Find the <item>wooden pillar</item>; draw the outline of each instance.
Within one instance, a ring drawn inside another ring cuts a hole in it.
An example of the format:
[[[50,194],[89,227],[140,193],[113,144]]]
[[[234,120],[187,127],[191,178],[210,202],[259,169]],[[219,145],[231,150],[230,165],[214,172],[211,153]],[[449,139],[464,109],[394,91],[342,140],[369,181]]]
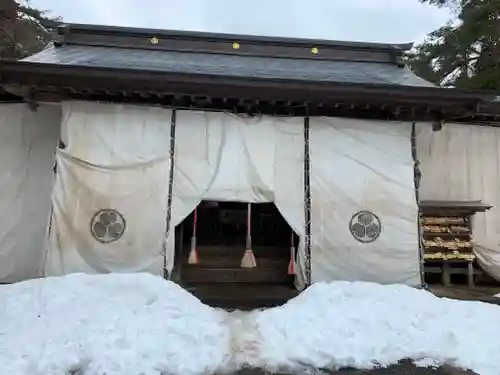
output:
[[[304,246],[305,254],[305,281],[306,287],[310,286],[312,281],[311,274],[311,200],[310,177],[310,119],[308,115],[304,120],[304,198],[305,220],[305,242]]]
[[[467,266],[468,268],[467,276],[469,289],[470,288],[473,288],[475,283],[474,282],[474,267],[473,262],[468,262]]]
[[[176,112],[173,108],[171,116],[170,141],[170,155],[169,153],[170,162],[169,181],[168,186],[167,209],[166,217],[165,236],[162,249],[163,253],[163,276],[165,280],[169,278],[167,267],[167,241],[170,235],[171,231],[172,206],[173,194],[173,185],[175,162],[175,143],[176,121]]]
[[[449,263],[445,261],[442,266],[442,285],[446,287],[447,287],[451,285],[451,270],[450,263]]]

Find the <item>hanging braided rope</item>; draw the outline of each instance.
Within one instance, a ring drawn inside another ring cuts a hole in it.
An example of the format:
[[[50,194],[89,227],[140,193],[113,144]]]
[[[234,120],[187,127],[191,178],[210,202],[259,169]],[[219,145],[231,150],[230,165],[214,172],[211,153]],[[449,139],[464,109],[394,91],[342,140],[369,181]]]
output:
[[[251,249],[252,245],[251,232],[251,203],[248,203],[247,210],[247,228],[246,245],[246,249]]]
[[[305,221],[304,249],[305,255],[305,287],[311,285],[311,209],[311,200],[310,177],[310,149],[309,145],[310,133],[310,119],[308,115],[304,120],[304,199]]]
[[[163,275],[164,279],[169,279],[169,273],[167,267],[167,246],[169,235],[170,235],[172,210],[171,211],[173,196],[173,183],[175,163],[175,143],[176,121],[176,114],[175,110],[172,110],[171,119],[170,144],[170,161],[169,182],[168,187],[167,208],[166,219],[165,234],[162,248],[163,262]]]
[[[290,253],[290,257],[288,269],[288,275],[296,275],[296,265],[295,256],[294,236],[294,232],[295,231],[291,230],[291,238]]]

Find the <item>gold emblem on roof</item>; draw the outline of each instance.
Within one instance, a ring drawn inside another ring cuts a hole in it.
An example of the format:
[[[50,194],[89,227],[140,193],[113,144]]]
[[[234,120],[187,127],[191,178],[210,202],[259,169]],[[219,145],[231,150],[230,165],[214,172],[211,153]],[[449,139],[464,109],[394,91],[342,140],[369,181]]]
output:
[[[159,40],[155,37],[154,37],[150,39],[150,43],[154,45],[158,44],[159,42]]]
[[[317,55],[319,53],[319,49],[315,47],[311,49],[311,53],[315,55]]]
[[[238,42],[234,42],[232,46],[234,50],[235,49],[239,49],[240,48],[240,44]]]

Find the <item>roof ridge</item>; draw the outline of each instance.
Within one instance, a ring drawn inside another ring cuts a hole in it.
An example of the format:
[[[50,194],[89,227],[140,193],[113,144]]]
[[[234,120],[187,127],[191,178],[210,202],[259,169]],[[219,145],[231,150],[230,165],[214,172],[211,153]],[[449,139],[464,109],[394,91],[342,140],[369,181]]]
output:
[[[243,42],[262,43],[272,45],[303,46],[328,47],[335,47],[341,49],[402,52],[408,51],[413,47],[413,43],[381,43],[354,41],[346,41],[322,39],[310,38],[298,38],[271,36],[264,36],[245,34],[218,33],[199,31],[156,29],[129,27],[84,24],[70,23],[60,23],[58,27],[60,36],[68,36],[77,34],[96,35],[114,37],[151,37],[173,39],[193,39],[211,41],[220,41]]]

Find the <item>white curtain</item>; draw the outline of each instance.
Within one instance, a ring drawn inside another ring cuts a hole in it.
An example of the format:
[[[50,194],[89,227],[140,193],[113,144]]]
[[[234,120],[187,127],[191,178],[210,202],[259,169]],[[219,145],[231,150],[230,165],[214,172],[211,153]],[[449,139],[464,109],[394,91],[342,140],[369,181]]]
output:
[[[266,117],[252,117],[241,115],[219,114],[212,120],[211,129],[221,127],[223,135],[220,162],[215,178],[209,189],[204,195],[205,199],[220,201],[259,202],[272,202],[274,193],[274,161],[276,133],[273,123]]]
[[[221,164],[222,150],[225,139],[224,117],[217,113],[211,113],[199,111],[176,111],[175,157],[174,164],[173,195],[171,217],[171,229],[167,241],[167,252],[168,268],[170,272],[174,266],[175,248],[175,226],[179,225],[194,209],[200,202],[205,193],[213,183]]]
[[[54,152],[59,139],[60,119],[60,109],[56,106],[41,106],[35,111],[30,110],[26,104],[0,104],[0,283],[14,282],[42,276],[44,248],[50,211],[50,196],[54,180]]]
[[[136,106],[73,102],[63,103],[63,138],[68,147],[57,152],[58,172],[53,194],[53,213],[46,265],[47,276],[74,272],[124,272],[147,271],[160,275],[163,264],[162,245],[164,238],[170,164],[169,159],[171,110]],[[419,284],[417,225],[417,211],[413,186],[413,164],[410,146],[411,124],[317,118],[311,119],[312,251],[313,281],[340,279]],[[274,202],[285,219],[300,236],[297,285],[304,286],[304,122],[303,118],[251,117],[191,111],[177,111],[171,232],[167,242],[167,270],[174,266],[174,230],[202,199],[249,202]],[[382,232],[375,242],[361,243],[355,240],[349,229],[350,217],[362,210],[373,211],[381,221]]]
[[[472,125],[444,124],[440,131],[433,131],[430,124],[420,124],[417,140],[418,154],[422,176],[420,195],[420,200],[447,200],[470,201],[480,200],[493,207],[489,212],[476,214],[473,224],[474,251],[483,269],[492,276],[500,280],[500,128]]]
[[[163,266],[162,245],[164,238],[170,164],[169,159],[171,110],[160,108],[78,102],[67,102],[62,105],[63,115],[62,132],[67,148],[57,152],[57,174],[52,198],[53,208],[52,223],[45,269],[48,276],[77,272],[93,273],[149,271],[160,275]]]
[[[411,152],[411,123],[380,121],[370,121],[334,118],[312,118],[310,131],[312,222],[312,281],[341,280],[355,280],[416,285],[420,284],[418,237],[418,211],[414,189],[414,176]],[[368,211],[364,215],[360,211]]]
[[[238,116],[228,114],[180,111],[177,114],[177,123],[174,190],[173,219],[172,224],[177,225],[192,211],[201,200],[233,201],[259,203],[266,202],[274,202],[282,215],[292,228],[302,237],[304,233],[303,154],[303,118],[281,118],[266,116],[254,117]],[[299,263],[303,254],[303,241],[299,241]],[[173,250],[173,234],[169,240],[169,249]],[[298,280],[299,287],[303,279],[300,274]]]
[[[75,102],[63,103],[63,139],[68,147],[57,152],[58,171],[53,194],[53,214],[46,266],[46,275],[58,275],[73,272],[99,273],[148,271],[159,275],[163,266],[162,245],[164,238],[170,165],[169,160],[171,111],[163,109],[133,106]],[[171,231],[167,241],[167,270],[173,270],[175,249],[174,230],[202,199],[249,202],[274,202],[287,221],[299,234],[303,236],[303,120],[268,117],[250,118],[226,114],[189,111],[176,111],[176,130]]]
[[[274,202],[280,212],[290,226],[299,236],[299,242],[297,246],[297,252],[296,285],[298,289],[303,289],[306,281],[305,274],[305,253],[304,245],[305,227],[304,184],[304,118],[284,118],[282,119],[274,119],[274,128],[276,132],[276,144],[274,164],[274,183],[275,189]]]

